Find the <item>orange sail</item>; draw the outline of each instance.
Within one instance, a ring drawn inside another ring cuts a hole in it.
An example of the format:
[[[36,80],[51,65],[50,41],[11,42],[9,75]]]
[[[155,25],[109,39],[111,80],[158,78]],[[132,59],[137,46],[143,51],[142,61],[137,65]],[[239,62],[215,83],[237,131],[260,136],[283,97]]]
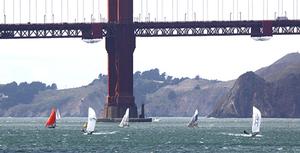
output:
[[[56,109],[54,108],[53,107],[50,115],[47,121],[45,126],[49,128],[55,128],[56,124]]]

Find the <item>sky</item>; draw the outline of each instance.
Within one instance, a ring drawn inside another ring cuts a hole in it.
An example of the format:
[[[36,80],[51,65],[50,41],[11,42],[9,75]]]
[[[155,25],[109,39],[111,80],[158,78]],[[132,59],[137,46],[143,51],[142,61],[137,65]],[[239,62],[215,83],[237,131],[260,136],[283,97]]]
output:
[[[134,71],[143,71],[155,68],[159,68],[161,72],[165,72],[169,75],[176,77],[188,77],[192,78],[198,75],[203,78],[210,79],[215,79],[225,81],[235,79],[240,75],[248,71],[253,71],[271,64],[288,53],[298,52],[300,48],[298,44],[300,36],[275,36],[268,41],[254,41],[250,36],[192,37],[144,38],[137,38],[136,48],[134,54]],[[0,40],[0,85],[14,81],[19,82],[25,82],[40,81],[49,84],[56,83],[59,89],[78,87],[88,84],[96,78],[100,73],[107,74],[107,53],[105,49],[105,39],[96,44],[88,44],[79,39],[31,39],[9,40]],[[204,18],[203,15],[203,0],[189,0],[189,6],[186,1],[179,0],[178,20],[193,20],[193,13],[197,20],[237,20],[242,13],[242,19],[252,18],[251,0],[248,12],[248,0],[235,1],[225,0],[227,3],[222,6],[222,0],[219,0],[219,6],[217,0],[210,0],[209,7],[206,7],[206,1],[204,1]],[[46,12],[46,22],[52,22],[51,15],[52,10],[63,16],[64,22],[70,22],[83,20],[90,21],[91,13],[87,6],[92,6],[92,1],[87,1],[85,5],[86,9],[78,9],[80,13],[76,14],[69,9],[69,13],[56,11],[61,9],[60,1],[54,0],[54,9],[51,9],[51,1],[47,0],[47,12],[42,6],[35,10],[35,0],[31,0],[31,10],[29,13],[28,4],[26,9],[26,1],[22,0],[22,6],[21,23],[29,21],[34,22],[38,21],[39,23],[44,21],[44,15],[39,15]],[[177,20],[176,1],[174,0],[173,9],[169,8],[167,3],[172,4],[172,0],[165,0],[163,5],[160,1],[149,4],[147,9],[146,4],[146,0],[140,1],[135,0],[135,20],[144,20],[145,14],[150,13],[150,20],[169,20]],[[266,7],[267,0],[264,1],[264,5],[259,5],[258,1],[254,0],[253,19],[272,19],[279,9],[279,14],[285,15],[285,10],[289,19],[296,19],[300,13],[296,9],[297,0],[286,0],[286,4],[278,6],[277,0],[268,0],[268,7]],[[4,0],[0,0],[0,23],[16,22],[20,22],[20,16],[18,16],[19,1],[15,0],[15,12],[12,16],[12,1],[6,2],[4,11]],[[96,21],[101,17],[106,17],[105,2],[94,0],[94,17]],[[55,15],[54,18],[55,22],[61,22],[63,20]],[[157,4],[159,8],[163,8],[163,11],[154,9]],[[103,12],[97,12],[98,3],[101,4],[99,8]],[[68,8],[77,8],[77,5]],[[66,1],[63,1],[65,8],[66,6]],[[241,9],[245,12],[238,13]],[[35,12],[40,12],[36,17]],[[4,13],[7,17],[5,22]],[[44,5],[39,3],[37,6]],[[79,0],[79,4],[83,1]]]

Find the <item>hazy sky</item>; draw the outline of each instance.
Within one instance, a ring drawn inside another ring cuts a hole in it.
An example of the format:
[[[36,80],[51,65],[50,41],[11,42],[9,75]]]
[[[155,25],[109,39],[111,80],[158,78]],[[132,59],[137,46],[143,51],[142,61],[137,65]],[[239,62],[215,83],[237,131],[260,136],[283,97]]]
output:
[[[198,75],[203,78],[211,79],[226,80],[234,79],[247,71],[254,71],[260,68],[271,64],[288,53],[299,51],[299,46],[300,36],[275,36],[268,41],[261,42],[252,40],[249,36],[231,36],[229,37],[189,37],[157,38],[137,38],[137,43],[134,55],[134,71],[142,71],[154,68],[158,68],[163,72],[176,77],[194,77]],[[42,81],[48,84],[57,83],[59,88],[63,88],[78,87],[89,83],[101,73],[107,74],[107,54],[105,48],[105,40],[95,44],[88,44],[78,39],[23,39],[21,40],[0,40],[0,65],[1,69],[0,84],[8,83],[13,81],[22,82]],[[265,7],[264,11],[265,18],[272,18],[277,10],[277,6],[271,7],[269,8]],[[245,10],[242,5],[247,4],[247,0],[240,0],[239,7],[234,2],[235,10]],[[289,18],[296,18],[298,10],[290,9],[287,14]],[[203,6],[199,6],[202,0],[194,0],[194,5],[193,10],[199,10]],[[149,4],[148,12],[152,12],[151,20],[155,20],[155,15],[160,18],[161,14],[156,15],[156,10],[151,9]],[[182,9],[189,8],[190,19],[192,16],[192,0],[189,0],[189,7],[180,5]],[[136,8],[141,3],[135,5],[135,16],[141,15],[140,8]],[[232,7],[231,9],[225,9],[224,14],[229,18]],[[212,20],[217,18],[222,19],[221,15],[211,15]],[[0,23],[4,23],[3,13],[0,16]],[[3,12],[3,0],[0,0],[1,4],[0,9]],[[12,9],[6,3],[6,12]],[[278,0],[269,0],[268,3],[274,2],[277,5]],[[19,21],[18,17],[16,12],[14,22]],[[253,12],[263,11],[262,8],[253,10]],[[31,13],[31,20],[35,20],[35,15]],[[145,0],[144,0],[143,11],[146,11]],[[289,6],[291,2],[296,4],[296,0],[290,0]],[[166,15],[170,21],[172,15]],[[47,13],[51,12],[51,9],[47,8]],[[197,17],[201,19],[201,11]],[[283,9],[279,12],[284,12],[288,9]],[[184,20],[184,16],[180,15],[182,18],[179,20]],[[204,14],[213,14],[208,11]],[[85,13],[87,19],[90,15]],[[222,12],[220,3],[219,11]],[[184,10],[179,13],[184,15]],[[236,19],[239,13],[235,13]],[[248,18],[248,15],[244,15],[244,18]],[[43,20],[41,16],[37,20]],[[223,16],[223,20],[228,20]],[[227,0],[233,4],[233,1]],[[15,4],[19,1],[15,0]],[[47,4],[52,2],[49,0]],[[248,12],[246,5],[246,13]],[[269,10],[267,14],[265,10]],[[78,16],[82,16],[81,12]],[[104,12],[102,16],[106,16]],[[175,14],[172,18],[176,18]],[[22,22],[26,22],[25,18]],[[31,0],[32,3],[36,1]],[[294,8],[292,4],[291,8]]]

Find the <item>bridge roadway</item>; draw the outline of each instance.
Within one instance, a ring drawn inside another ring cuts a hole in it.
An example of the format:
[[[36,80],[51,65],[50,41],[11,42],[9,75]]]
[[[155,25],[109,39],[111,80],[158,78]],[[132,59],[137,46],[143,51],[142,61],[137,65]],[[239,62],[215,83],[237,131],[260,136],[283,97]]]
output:
[[[39,38],[71,38],[94,39],[102,38],[114,33],[117,26],[125,26],[128,28],[132,28],[136,37],[140,37],[185,36],[222,36],[245,35],[249,35],[253,37],[258,37],[278,35],[287,35],[300,34],[300,20],[270,20],[266,21],[209,21],[201,22],[203,21],[187,22],[136,22],[127,25],[112,23],[69,23],[35,24],[0,24],[0,39],[16,39]]]

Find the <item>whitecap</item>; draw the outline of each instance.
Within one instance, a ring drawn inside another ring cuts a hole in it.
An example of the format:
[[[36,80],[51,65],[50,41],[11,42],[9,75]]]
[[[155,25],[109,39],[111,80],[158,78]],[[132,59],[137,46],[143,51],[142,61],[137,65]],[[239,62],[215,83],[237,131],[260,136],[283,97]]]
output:
[[[115,134],[119,131],[113,131],[111,132],[97,132],[91,133],[94,135],[108,135]]]
[[[130,138],[126,137],[122,139],[127,140]]]
[[[281,147],[276,149],[279,151],[283,150],[283,148]]]
[[[222,133],[220,134],[226,135],[240,137],[252,137],[252,135],[250,134],[245,134],[231,133]],[[253,138],[257,137],[261,137],[263,136],[259,134],[254,137]]]

